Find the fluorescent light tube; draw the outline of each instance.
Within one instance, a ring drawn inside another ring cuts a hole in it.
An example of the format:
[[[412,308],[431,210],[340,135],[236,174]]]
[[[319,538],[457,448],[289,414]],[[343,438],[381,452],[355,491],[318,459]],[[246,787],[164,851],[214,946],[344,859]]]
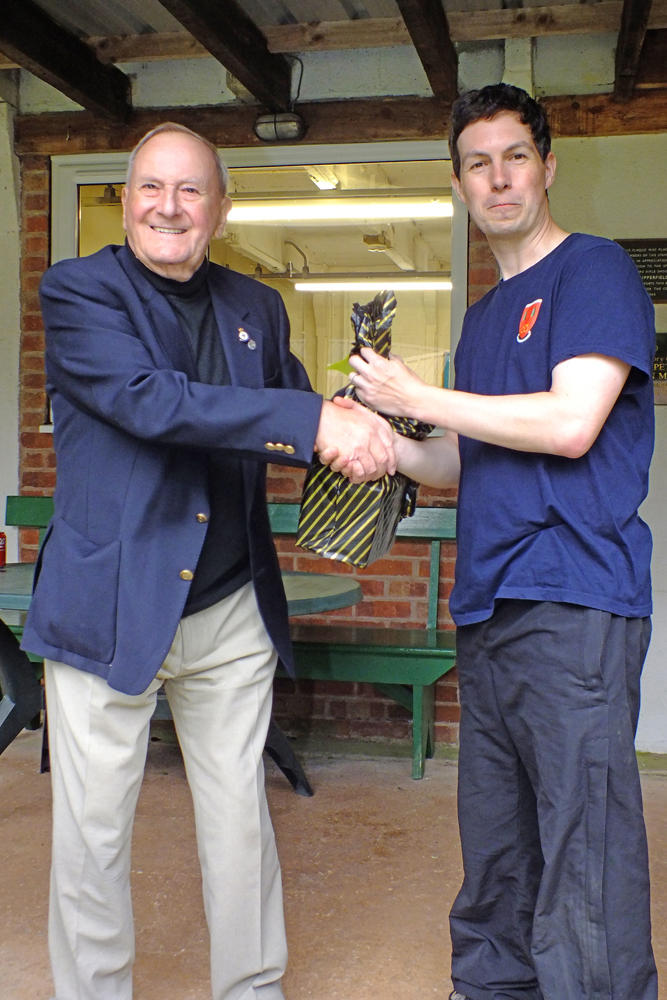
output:
[[[302,200],[290,203],[275,201],[258,202],[238,201],[233,204],[228,216],[229,223],[267,223],[296,221],[316,223],[320,221],[357,221],[444,218],[452,216],[452,201],[438,200],[386,198],[369,200],[333,198],[329,200]]]
[[[355,292],[366,291],[381,291],[387,289],[392,289],[397,292],[402,291],[451,291],[452,287],[451,281],[443,280],[404,280],[398,279],[394,281],[388,279],[383,281],[362,280],[356,281],[316,281],[296,282],[294,286],[296,291],[323,292],[351,291]]]

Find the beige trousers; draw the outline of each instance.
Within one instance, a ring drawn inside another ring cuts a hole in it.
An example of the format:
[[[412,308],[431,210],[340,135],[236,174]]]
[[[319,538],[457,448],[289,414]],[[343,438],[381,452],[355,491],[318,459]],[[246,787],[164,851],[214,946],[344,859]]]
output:
[[[279,862],[265,795],[262,754],[271,712],[271,685],[277,657],[257,609],[251,582],[217,605],[181,620],[171,649],[156,679],[141,696],[117,693],[103,679],[51,660],[45,663],[53,794],[53,847],[49,925],[49,946],[57,1000],[132,1000],[134,934],[130,886],[132,825],[146,757],[150,721],[160,684],[164,682],[182,750],[193,798],[206,915],[211,938],[212,1000],[282,1000],[281,980],[287,959]]]

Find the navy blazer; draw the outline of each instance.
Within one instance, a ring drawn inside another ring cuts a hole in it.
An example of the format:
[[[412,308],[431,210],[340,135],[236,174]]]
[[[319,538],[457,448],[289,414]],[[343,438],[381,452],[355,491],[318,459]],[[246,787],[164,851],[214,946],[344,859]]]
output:
[[[305,467],[311,462],[322,399],[312,391],[303,366],[289,351],[289,323],[280,295],[256,280],[212,264],[207,280],[232,382],[228,387],[198,383],[194,359],[169,303],[140,273],[124,247],[110,246],[89,257],[62,261],[46,272],[39,288],[46,331],[47,390],[52,398],[58,474],[54,513],[36,571],[35,592],[24,631],[23,649],[104,677],[112,687],[129,694],[141,694],[155,677],[173,641],[191,583],[180,574],[196,567],[207,528],[197,515],[209,514],[207,451],[220,448],[242,459],[252,575],[262,617],[285,668],[294,672],[286,602],[266,507],[265,469],[276,453],[268,444],[292,445],[294,455],[279,454],[282,463]],[[239,330],[245,330],[250,339],[239,339]]]

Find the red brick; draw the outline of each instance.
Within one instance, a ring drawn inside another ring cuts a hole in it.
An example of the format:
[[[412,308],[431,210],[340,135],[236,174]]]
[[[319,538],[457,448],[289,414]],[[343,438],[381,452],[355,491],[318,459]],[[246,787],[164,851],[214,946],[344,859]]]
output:
[[[446,704],[458,704],[458,685],[451,683],[445,683],[442,681],[437,682],[435,697],[437,703]]]
[[[395,619],[405,619],[409,618],[411,611],[411,607],[408,602],[388,601],[362,601],[355,609],[364,617],[384,618]]]
[[[388,588],[388,595],[392,597],[426,597],[428,589],[427,583],[397,580],[390,580]]]
[[[42,412],[35,410],[22,411],[20,420],[21,424],[21,431],[31,429],[35,430],[42,424],[44,415]]]
[[[46,380],[43,370],[40,372],[22,372],[21,377],[21,386],[25,388],[44,389]]]
[[[20,528],[20,540],[23,545],[28,546],[39,546],[39,529],[35,528]]]
[[[435,705],[435,718],[437,722],[460,722],[460,708],[458,705],[446,704]]]
[[[498,277],[498,272],[493,267],[479,267],[469,269],[469,282],[473,285],[486,285],[493,286],[497,283]]]
[[[22,282],[22,288],[28,293],[38,291],[41,279],[41,274],[32,274],[30,275],[24,275]]]
[[[42,154],[26,154],[21,157],[21,166],[24,171],[41,170],[48,170],[50,161],[48,157]]]
[[[23,333],[21,345],[21,350],[27,352],[40,352],[43,354],[45,345],[44,342],[44,335],[37,332]]]
[[[267,493],[286,495],[295,495],[299,490],[294,480],[290,478],[284,478],[270,477],[267,481]]]
[[[428,559],[429,547],[427,542],[408,542],[403,540],[399,540],[394,544],[391,554],[393,556],[405,556],[425,558]]]
[[[333,560],[325,559],[314,554],[310,557],[306,557],[302,554],[296,561],[296,566],[298,571],[309,572],[341,574],[352,574],[354,568],[348,564]],[[298,552],[303,553],[303,550],[297,549]]]
[[[44,328],[43,320],[41,315],[28,315],[23,318],[22,327],[25,332],[43,332]]]
[[[281,570],[288,571],[294,571],[294,557],[290,555],[279,554],[279,563]]]
[[[43,192],[48,192],[49,188],[50,180],[48,172],[43,172],[24,172],[22,176],[22,187],[24,193]]]
[[[21,483],[22,487],[37,487],[47,489],[55,488],[56,482],[56,475],[53,471],[33,472],[28,471],[21,474]]]
[[[435,723],[435,740],[436,744],[454,745],[458,745],[458,725],[442,723]]]
[[[22,468],[25,470],[37,470],[45,468],[47,464],[47,456],[45,452],[39,451],[24,451],[22,457]]]
[[[320,681],[317,688],[320,693],[338,696],[349,696],[353,694],[352,682],[342,681]]]
[[[44,193],[37,194],[26,194],[23,200],[24,208],[28,211],[48,211],[49,207],[49,202],[48,195]]]
[[[43,213],[28,216],[25,220],[25,231],[31,233],[44,233],[48,232],[48,224],[49,220],[47,215]]]
[[[20,443],[22,447],[26,449],[45,450],[50,450],[52,447],[52,436],[47,434],[30,432],[25,432],[20,435]]]
[[[381,559],[364,568],[360,568],[357,572],[361,575],[386,576],[402,576],[411,575],[412,565],[410,561],[402,561],[395,559]]]
[[[22,288],[21,297],[21,307],[24,313],[41,315],[41,308],[39,296],[36,292],[29,292]]]
[[[56,456],[54,451],[52,450],[46,453],[46,463],[48,468],[52,469],[56,469]]]
[[[385,593],[385,585],[384,581],[378,580],[360,580],[362,591],[364,597],[382,597]]]
[[[48,267],[48,260],[46,255],[35,255],[31,256],[24,256],[21,261],[21,271],[23,274],[36,273],[42,274]]]
[[[48,254],[49,246],[48,236],[31,235],[25,237],[23,249],[26,254]]]

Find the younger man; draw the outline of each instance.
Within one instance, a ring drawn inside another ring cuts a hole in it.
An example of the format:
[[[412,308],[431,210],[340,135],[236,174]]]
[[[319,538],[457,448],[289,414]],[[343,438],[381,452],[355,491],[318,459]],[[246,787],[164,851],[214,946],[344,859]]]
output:
[[[547,194],[556,170],[545,112],[525,92],[503,84],[465,94],[454,104],[450,140],[455,190],[488,239],[503,276],[499,284],[467,312],[456,360],[456,390],[427,387],[397,359],[385,360],[366,350],[353,360],[355,386],[366,403],[381,412],[414,417],[448,429],[444,437],[420,443],[397,437],[398,469],[426,484],[448,487],[460,480],[457,572],[449,607],[456,623],[462,716],[459,773],[459,812],[465,879],[451,914],[455,1000],[657,1000],[657,979],[650,941],[648,860],[634,738],[638,715],[640,675],[650,636],[650,532],[636,512],[646,494],[653,439],[652,359],[655,342],[653,309],[632,262],[615,243],[561,230],[551,217]]]

